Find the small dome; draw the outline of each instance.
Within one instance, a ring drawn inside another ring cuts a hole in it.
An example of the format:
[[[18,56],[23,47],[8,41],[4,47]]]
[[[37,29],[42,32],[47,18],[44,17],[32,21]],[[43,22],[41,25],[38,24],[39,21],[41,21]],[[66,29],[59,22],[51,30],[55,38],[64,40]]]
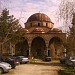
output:
[[[51,22],[50,18],[45,14],[41,13],[36,13],[32,15],[28,18],[27,22],[38,21],[42,21]]]
[[[62,33],[62,30],[61,30],[57,28],[54,28],[50,30],[49,29],[48,33]]]
[[[28,29],[23,30],[26,32],[28,32]]]
[[[29,33],[29,30],[24,28],[20,31],[23,33]]]
[[[61,32],[63,31],[57,28],[53,28],[53,31],[60,32]]]
[[[36,28],[32,31],[35,33],[37,32],[38,33],[45,33],[45,31],[41,28]]]

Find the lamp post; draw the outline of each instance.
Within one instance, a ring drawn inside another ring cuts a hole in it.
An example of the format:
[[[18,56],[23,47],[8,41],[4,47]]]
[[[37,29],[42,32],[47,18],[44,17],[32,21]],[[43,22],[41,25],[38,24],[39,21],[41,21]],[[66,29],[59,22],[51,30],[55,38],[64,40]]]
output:
[[[64,53],[63,51],[65,58],[67,56],[66,53],[66,49],[64,49]]]

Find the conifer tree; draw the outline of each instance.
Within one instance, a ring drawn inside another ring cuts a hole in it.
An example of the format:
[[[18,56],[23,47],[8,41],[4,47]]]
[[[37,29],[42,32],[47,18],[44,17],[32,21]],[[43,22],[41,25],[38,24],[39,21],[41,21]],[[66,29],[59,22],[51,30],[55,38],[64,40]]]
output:
[[[19,32],[21,28],[22,28],[20,24],[19,25],[19,20],[15,18],[14,17],[13,15],[9,15],[9,10],[8,10],[5,8],[2,12],[0,16],[0,48],[2,53],[2,48],[4,44],[5,43],[9,41],[13,43],[14,41],[17,42],[14,40],[12,39],[16,39],[17,41],[17,37],[19,37],[19,33],[18,30]]]

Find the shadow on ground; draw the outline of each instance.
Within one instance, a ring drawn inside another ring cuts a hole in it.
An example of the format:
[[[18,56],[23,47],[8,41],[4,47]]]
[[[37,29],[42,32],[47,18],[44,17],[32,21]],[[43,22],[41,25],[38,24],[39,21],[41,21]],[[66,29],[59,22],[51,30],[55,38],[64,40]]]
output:
[[[41,61],[43,62],[36,62],[31,64],[34,64],[47,66],[63,66],[64,67],[64,65],[63,65],[59,62],[55,62],[49,61],[51,62],[47,62]]]

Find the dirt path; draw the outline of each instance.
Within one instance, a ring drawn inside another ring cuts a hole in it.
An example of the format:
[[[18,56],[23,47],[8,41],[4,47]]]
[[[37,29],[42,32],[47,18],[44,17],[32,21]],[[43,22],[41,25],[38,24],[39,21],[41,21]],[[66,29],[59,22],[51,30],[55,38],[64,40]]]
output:
[[[58,75],[57,71],[60,69],[62,69],[61,65],[60,67],[59,64],[55,65],[57,64],[49,63],[40,63],[38,64],[23,64],[16,67],[16,69],[12,69],[9,73],[2,74],[5,75]]]

